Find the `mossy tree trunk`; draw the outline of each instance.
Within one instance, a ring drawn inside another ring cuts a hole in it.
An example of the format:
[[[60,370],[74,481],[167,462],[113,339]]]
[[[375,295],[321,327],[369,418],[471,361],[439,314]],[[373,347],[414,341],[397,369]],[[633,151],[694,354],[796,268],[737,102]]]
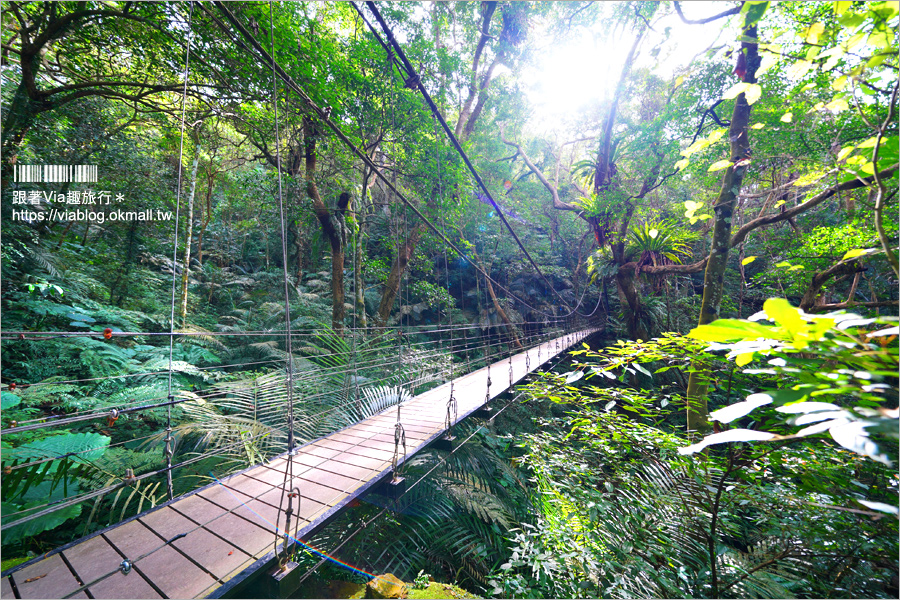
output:
[[[729,130],[731,166],[726,171],[721,188],[714,206],[714,223],[711,250],[706,267],[699,321],[700,326],[717,320],[724,289],[724,280],[731,241],[732,220],[737,198],[749,165],[750,147],[748,134],[751,108],[743,92],[736,99]],[[709,427],[707,400],[709,371],[701,364],[695,364],[695,370],[690,374],[687,392],[687,431],[706,431]],[[753,18],[753,11],[747,11],[743,30],[741,51],[743,56],[738,60],[746,65],[742,80],[746,83],[755,83],[759,62],[756,22]]]

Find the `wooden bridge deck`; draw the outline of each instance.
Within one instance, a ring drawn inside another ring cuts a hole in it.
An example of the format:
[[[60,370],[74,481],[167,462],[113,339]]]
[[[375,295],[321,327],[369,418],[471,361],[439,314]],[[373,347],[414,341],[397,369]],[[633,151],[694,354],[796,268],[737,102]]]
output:
[[[275,528],[288,461],[285,454],[264,465],[256,466],[166,503],[112,527],[62,547],[2,574],[0,594],[3,598],[175,598],[220,597],[274,559]],[[391,474],[397,406],[299,448],[293,458],[293,479],[288,485],[301,491],[299,538],[303,539],[339,513],[348,503]],[[403,403],[400,416],[407,436],[407,457],[411,457],[444,434],[449,382]],[[594,332],[586,330],[546,342],[512,357],[512,383],[509,376],[509,358],[492,364],[490,398],[497,397],[527,375]],[[486,403],[487,366],[455,380],[454,391],[460,421]],[[125,558],[134,564],[129,574],[116,570]]]

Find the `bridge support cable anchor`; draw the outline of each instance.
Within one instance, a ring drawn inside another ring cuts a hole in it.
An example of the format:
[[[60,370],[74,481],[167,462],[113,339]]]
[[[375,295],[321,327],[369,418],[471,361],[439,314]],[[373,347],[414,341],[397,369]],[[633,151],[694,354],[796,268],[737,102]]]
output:
[[[172,435],[173,428],[171,422],[171,404],[174,400],[174,395],[169,394],[168,399],[169,405],[167,406],[166,436],[164,439],[164,453],[166,460],[166,475],[167,495],[169,500],[173,500],[174,496],[172,470],[172,460],[174,453],[173,443],[174,439]]]
[[[392,476],[385,489],[385,495],[396,501],[406,492],[407,488],[406,478],[400,474],[401,461],[400,460],[400,449],[402,445],[403,457],[402,462],[405,463],[407,456],[407,449],[405,428],[399,420],[395,425],[394,438],[394,451],[391,463]]]
[[[488,405],[491,400],[490,393],[490,389],[492,382],[490,371],[490,365],[489,363],[487,373],[487,381],[485,401],[482,407],[475,410],[472,414],[474,417],[486,420],[490,420],[496,415],[496,411]]]
[[[279,564],[269,573],[271,577],[270,584],[271,588],[269,597],[288,597],[298,588],[298,580],[302,574],[302,569],[298,569],[299,565],[296,559],[297,544],[291,540],[298,540],[300,521],[299,513],[302,497],[298,487],[294,486],[286,495],[288,500],[285,512],[285,528],[282,537],[282,550],[279,556],[276,545],[276,555]],[[295,497],[297,501],[297,523],[293,537],[291,533],[291,518],[294,513],[293,502]],[[290,557],[288,550],[289,546],[292,546],[292,551],[296,556]],[[288,491],[285,486],[282,491]]]
[[[454,442],[457,437],[452,433],[452,429],[458,418],[458,406],[457,401],[452,391],[451,385],[451,394],[448,400],[447,405],[445,421],[446,434],[435,441],[434,448],[441,450],[452,451]]]
[[[293,501],[296,497],[297,503],[297,511],[298,515],[297,522],[297,529],[299,529],[299,513],[301,501],[301,495],[298,487],[294,486],[287,492],[286,496],[288,501],[285,513],[285,528],[282,536],[282,552],[280,553],[278,571],[284,571],[290,561],[288,551],[289,546],[294,545],[294,550],[296,550],[296,545],[292,544],[291,539],[297,539],[298,531],[295,531],[293,537],[291,534],[291,519],[294,514]],[[284,487],[282,491],[288,491]]]

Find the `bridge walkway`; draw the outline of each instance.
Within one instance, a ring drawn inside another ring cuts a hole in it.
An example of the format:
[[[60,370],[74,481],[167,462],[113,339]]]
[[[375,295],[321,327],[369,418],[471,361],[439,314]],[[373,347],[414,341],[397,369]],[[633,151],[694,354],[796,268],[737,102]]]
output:
[[[196,598],[225,596],[275,559],[276,522],[284,528],[284,512],[278,513],[288,461],[285,454],[263,465],[255,466],[154,508],[121,523],[54,550],[2,574],[0,596],[7,598]],[[371,417],[298,448],[293,458],[292,478],[287,487],[298,488],[301,498],[295,517],[300,519],[296,539],[305,539],[342,511],[349,503],[391,475],[397,407],[393,406]],[[581,341],[596,330],[585,330],[548,341],[454,380],[454,393],[460,421],[531,373]],[[410,399],[401,406],[401,420],[407,435],[407,460],[444,434],[450,382]],[[132,565],[128,573],[119,567],[127,560]],[[491,387],[487,390],[489,368]]]

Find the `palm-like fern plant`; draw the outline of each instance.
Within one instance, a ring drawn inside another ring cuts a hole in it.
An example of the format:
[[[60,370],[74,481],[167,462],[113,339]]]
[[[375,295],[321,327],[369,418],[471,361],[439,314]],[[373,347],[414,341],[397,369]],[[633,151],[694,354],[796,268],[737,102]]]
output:
[[[648,266],[661,266],[675,264],[681,264],[683,258],[691,256],[690,243],[694,237],[688,231],[681,229],[676,221],[669,219],[657,221],[648,221],[629,231],[628,242],[625,254],[636,257],[636,274],[639,275],[642,268]]]

